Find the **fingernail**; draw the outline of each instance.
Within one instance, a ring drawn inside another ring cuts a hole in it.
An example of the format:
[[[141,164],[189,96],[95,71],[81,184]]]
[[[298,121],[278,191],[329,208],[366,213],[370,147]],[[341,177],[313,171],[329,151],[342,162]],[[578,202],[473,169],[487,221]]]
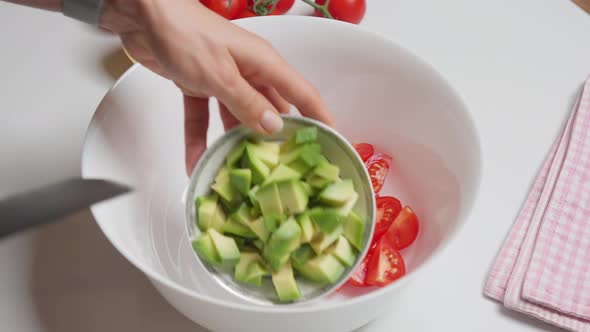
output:
[[[260,123],[264,130],[271,134],[279,132],[282,129],[283,125],[283,121],[281,117],[273,111],[268,110],[263,113],[263,114],[261,118]]]

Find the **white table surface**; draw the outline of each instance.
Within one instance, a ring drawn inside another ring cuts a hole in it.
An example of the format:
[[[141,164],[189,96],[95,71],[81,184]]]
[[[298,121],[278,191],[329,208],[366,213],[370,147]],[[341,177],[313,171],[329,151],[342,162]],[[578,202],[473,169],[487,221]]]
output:
[[[554,330],[550,326],[507,311],[480,295],[490,265],[515,216],[535,173],[561,126],[586,75],[590,73],[590,16],[566,0],[426,0],[368,0],[368,13],[362,25],[386,35],[431,62],[461,93],[474,114],[483,141],[484,175],[478,200],[468,223],[456,241],[402,295],[406,298],[389,308],[388,314],[358,331],[523,331]],[[0,3],[0,193],[0,197],[79,174],[83,137],[96,105],[127,64],[121,55],[118,40],[56,14]],[[175,311],[155,290],[142,274],[123,259],[99,231],[89,212],[85,211],[53,225],[0,241],[0,330],[29,332],[120,331],[134,332],[177,331],[205,331]]]

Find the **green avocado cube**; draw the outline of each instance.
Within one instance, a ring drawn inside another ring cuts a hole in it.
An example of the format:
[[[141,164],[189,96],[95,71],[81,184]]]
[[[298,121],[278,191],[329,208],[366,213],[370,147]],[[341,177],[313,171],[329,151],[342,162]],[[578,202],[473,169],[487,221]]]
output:
[[[249,144],[245,150],[243,158],[243,165],[246,167],[251,169],[252,173],[252,183],[258,185],[264,182],[265,179],[269,176],[270,172],[270,168],[256,156],[253,148]]]
[[[246,149],[255,155],[255,157],[265,164],[267,167],[272,168],[276,167],[279,163],[279,144],[274,142],[269,142],[261,141],[256,143],[247,143]]]
[[[343,226],[338,226],[333,232],[329,233],[320,232],[310,243],[311,246],[316,253],[316,254],[320,254],[323,252],[338,240],[343,231]]]
[[[309,245],[310,244],[304,244],[294,251],[291,255],[291,262],[294,269],[298,271],[302,268],[307,261],[312,258],[316,256],[313,250]]]
[[[254,262],[248,267],[248,271],[247,273],[248,275],[245,281],[246,282],[254,285],[260,287],[262,284],[262,278],[265,276],[270,274],[269,271],[261,262],[257,261],[258,262]]]
[[[309,173],[311,174],[307,177],[306,181],[310,186],[311,187],[315,189],[322,189],[333,182],[333,181],[322,177],[312,173]]]
[[[329,162],[324,160],[319,163],[313,170],[312,175],[317,176],[327,180],[334,181],[340,180],[339,179],[339,175],[340,171],[339,167]]]
[[[235,221],[233,219],[230,219],[226,222],[225,222],[221,228],[221,231],[226,234],[229,234],[239,236],[243,238],[252,239],[256,239],[257,235],[246,225]]]
[[[265,242],[267,241],[270,234],[270,233],[267,228],[266,228],[262,217],[259,218],[254,220],[248,223],[248,227],[254,232],[261,241]]]
[[[213,265],[221,265],[221,259],[218,254],[216,250],[212,240],[208,233],[202,233],[197,240],[192,240],[192,246],[194,250],[201,259],[206,262]]]
[[[253,241],[253,245],[259,250],[262,251],[264,247],[264,243],[265,244],[262,240],[258,239]]]
[[[344,223],[343,232],[344,235],[348,240],[357,250],[362,251],[363,247],[363,237],[365,228],[365,224],[364,220],[355,213],[351,212],[346,219]]]
[[[274,232],[281,223],[287,219],[284,215],[269,215],[271,216],[267,216],[263,217],[265,226],[268,230],[270,232]]]
[[[326,252],[333,255],[335,257],[344,265],[348,267],[352,266],[356,258],[355,250],[349,242],[344,236],[340,236],[340,237],[332,246],[328,248]]]
[[[355,192],[352,180],[347,179],[339,182],[335,182],[329,185],[324,189],[320,193],[318,197],[320,202],[327,205],[334,206],[341,206],[348,202],[354,195],[357,192]]]
[[[301,236],[300,242],[302,243],[306,243],[310,242],[313,238],[315,234],[315,231],[313,223],[308,215],[304,213],[297,216],[296,219],[302,231]]]
[[[305,276],[315,281],[321,282],[334,283],[341,277],[345,270],[345,266],[340,263],[340,261],[330,254],[324,254],[315,257],[311,259],[306,262],[303,268],[306,271]]]
[[[249,169],[233,169],[229,171],[229,175],[230,181],[232,185],[237,191],[246,196],[249,193],[252,179],[252,171]]]
[[[295,214],[304,212],[307,208],[309,197],[301,181],[293,180],[295,181],[282,182],[277,185],[279,193],[281,204],[282,202],[282,209],[285,214]]]
[[[343,216],[348,216],[353,209],[357,201],[358,201],[359,196],[356,192],[349,198],[350,199],[341,206],[336,208],[334,209]]]
[[[217,253],[219,256],[222,266],[233,267],[238,263],[240,256],[240,252],[234,239],[230,237],[224,236],[214,229],[210,228],[207,232],[212,241]]]
[[[317,127],[313,126],[303,128],[299,129],[295,132],[295,143],[297,144],[301,144],[313,142],[317,139]]]
[[[242,157],[245,150],[246,144],[245,142],[241,142],[230,151],[227,158],[226,163],[227,167],[233,167],[239,162]]]
[[[270,237],[264,248],[263,255],[273,270],[277,271],[281,266],[287,262],[291,253],[300,246],[301,229],[293,217],[291,217],[280,226]]]
[[[345,217],[340,214],[337,210],[326,208],[316,207],[309,210],[308,214],[312,221],[316,224],[320,231],[327,233],[331,233],[337,228],[344,222]]]
[[[238,209],[229,215],[229,219],[241,224],[247,226],[251,219],[250,210],[250,209],[246,203],[242,203]]]
[[[259,202],[261,210],[263,216],[275,216],[283,214],[283,209],[277,185],[274,183],[261,187],[256,193],[256,200]]]
[[[240,282],[249,283],[259,286],[261,285],[262,277],[270,274],[268,270],[261,264],[262,260],[261,256],[255,252],[249,252],[245,251],[240,254],[240,259],[235,269],[234,276],[235,279]]]
[[[280,267],[277,271],[272,273],[272,280],[278,297],[281,302],[288,302],[293,301],[299,299],[301,295],[296,282],[294,276],[291,264],[287,262]]]
[[[218,182],[214,183],[211,187],[219,196],[224,204],[229,207],[236,203],[240,201],[240,195],[238,191],[232,186],[229,180],[228,181]]]
[[[272,170],[270,174],[266,179],[263,184],[264,185],[269,183],[286,181],[291,180],[299,180],[302,174],[294,170],[289,167],[282,164],[279,164],[276,168]]]
[[[215,183],[219,183],[228,182],[229,180],[229,168],[224,166],[218,172],[214,180]]]
[[[216,212],[217,204],[217,197],[209,196],[205,197],[201,197],[197,199],[197,223],[201,231],[206,231],[212,225],[214,220],[214,216]]]

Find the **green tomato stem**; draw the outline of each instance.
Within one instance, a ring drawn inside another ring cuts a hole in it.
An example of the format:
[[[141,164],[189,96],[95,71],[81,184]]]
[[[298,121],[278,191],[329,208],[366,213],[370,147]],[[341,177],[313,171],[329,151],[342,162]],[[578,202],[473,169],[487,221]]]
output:
[[[322,5],[320,5],[310,0],[301,0],[305,3],[309,5],[322,14],[323,16],[327,18],[334,19],[334,18],[331,14],[328,9],[328,6],[330,2],[330,0],[326,0],[326,2]]]

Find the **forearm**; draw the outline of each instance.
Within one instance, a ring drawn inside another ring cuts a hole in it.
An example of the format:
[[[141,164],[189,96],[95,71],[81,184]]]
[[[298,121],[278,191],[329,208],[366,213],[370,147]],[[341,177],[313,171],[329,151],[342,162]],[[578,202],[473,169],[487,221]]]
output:
[[[13,3],[28,6],[47,10],[58,11],[62,11],[62,0],[4,0],[11,3]]]

